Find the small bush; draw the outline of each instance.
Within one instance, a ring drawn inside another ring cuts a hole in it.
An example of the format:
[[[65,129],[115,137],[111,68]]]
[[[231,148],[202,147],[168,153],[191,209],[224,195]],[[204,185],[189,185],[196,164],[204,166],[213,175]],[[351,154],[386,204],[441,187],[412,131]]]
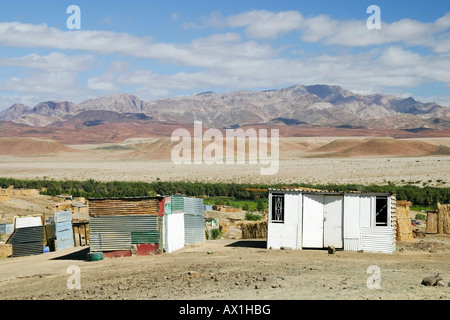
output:
[[[212,229],[211,232],[211,237],[213,240],[220,239],[222,237],[222,233],[220,229],[216,228],[217,229]]]
[[[248,220],[254,221],[258,221],[262,220],[262,219],[261,215],[255,214],[254,214],[251,212],[247,212],[245,216],[245,219]]]
[[[421,213],[417,213],[415,216],[415,219],[420,220],[426,220],[426,215]]]

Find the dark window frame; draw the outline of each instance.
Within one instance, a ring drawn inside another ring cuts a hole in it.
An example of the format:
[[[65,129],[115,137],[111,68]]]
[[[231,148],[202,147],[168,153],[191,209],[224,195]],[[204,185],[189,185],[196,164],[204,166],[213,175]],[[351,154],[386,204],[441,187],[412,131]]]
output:
[[[274,223],[284,223],[285,215],[285,194],[283,193],[275,193],[271,195],[271,222]]]
[[[390,226],[390,222],[389,219],[390,215],[388,210],[389,208],[389,199],[391,198],[384,196],[377,196],[375,202],[375,225],[376,227],[381,226]]]

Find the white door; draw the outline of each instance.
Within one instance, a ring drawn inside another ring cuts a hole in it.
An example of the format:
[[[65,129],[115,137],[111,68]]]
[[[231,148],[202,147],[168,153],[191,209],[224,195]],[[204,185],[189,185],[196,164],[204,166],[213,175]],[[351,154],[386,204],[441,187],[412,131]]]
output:
[[[342,222],[343,218],[343,196],[335,195],[324,195],[324,214],[323,243],[323,247],[333,246],[336,248],[342,248],[343,246]]]
[[[323,224],[324,214],[323,216],[324,209],[323,207],[324,195],[316,194],[303,194],[303,217],[302,248],[323,248],[324,222]]]

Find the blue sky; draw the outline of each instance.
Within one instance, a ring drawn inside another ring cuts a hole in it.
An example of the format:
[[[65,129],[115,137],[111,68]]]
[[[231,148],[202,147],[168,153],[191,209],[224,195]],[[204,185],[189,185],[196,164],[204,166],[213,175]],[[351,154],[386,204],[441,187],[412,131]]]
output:
[[[17,102],[32,106],[44,100],[66,100],[78,103],[90,98],[117,92],[136,94],[142,99],[156,100],[207,91],[224,92],[239,90],[263,90],[286,87],[291,85],[332,84],[359,93],[385,93],[406,97],[411,96],[422,101],[436,101],[450,107],[450,2],[446,0],[420,1],[416,0],[402,1],[361,0],[335,1],[316,0],[312,1],[253,1],[247,0],[143,1],[55,0],[21,1],[1,0],[0,5],[0,111]],[[370,30],[365,22],[372,14],[366,12],[369,5],[378,5],[381,13],[381,29]],[[80,9],[80,30],[68,30],[67,21],[70,16],[66,11],[70,5],[77,5]]]

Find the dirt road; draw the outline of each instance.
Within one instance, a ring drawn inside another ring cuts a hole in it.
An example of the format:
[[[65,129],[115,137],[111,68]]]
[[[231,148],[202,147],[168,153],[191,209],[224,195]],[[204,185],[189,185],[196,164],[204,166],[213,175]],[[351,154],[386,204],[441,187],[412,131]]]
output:
[[[73,300],[99,299],[104,300],[130,299],[175,300],[183,299],[194,300],[256,300],[324,299],[365,300],[380,299],[421,300],[450,299],[450,236],[428,235],[424,238],[416,238],[413,242],[397,244],[397,251],[392,254],[385,254],[337,251],[334,255],[324,250],[266,250],[264,240],[209,240],[204,244],[186,247],[173,253],[153,256],[141,256],[105,259],[100,261],[86,261],[88,246],[26,257],[0,259],[0,295],[2,299]],[[441,274],[443,286],[427,287],[421,284],[423,277]],[[367,270],[370,265],[379,268],[380,288],[376,290],[370,280],[377,274]],[[67,273],[70,266],[78,268],[74,273]],[[76,288],[78,274],[80,287]]]

